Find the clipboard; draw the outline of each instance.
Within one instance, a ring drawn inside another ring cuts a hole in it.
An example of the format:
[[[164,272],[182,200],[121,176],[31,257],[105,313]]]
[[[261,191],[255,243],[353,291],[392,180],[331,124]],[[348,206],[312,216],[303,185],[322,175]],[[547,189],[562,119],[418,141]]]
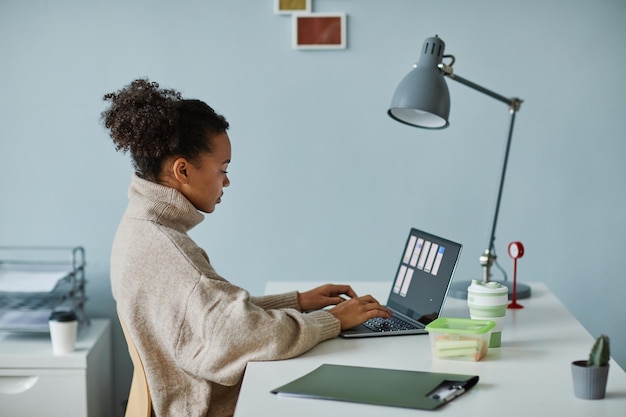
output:
[[[327,364],[323,364],[311,372],[287,384],[274,389],[272,393],[281,395],[330,400],[416,409],[433,410],[458,397],[475,385],[479,381],[479,376],[388,369]]]

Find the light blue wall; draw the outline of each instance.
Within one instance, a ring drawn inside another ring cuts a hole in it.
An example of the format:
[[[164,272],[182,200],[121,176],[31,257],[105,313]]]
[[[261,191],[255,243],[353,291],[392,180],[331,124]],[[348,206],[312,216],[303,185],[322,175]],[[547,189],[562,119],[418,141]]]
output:
[[[517,1],[313,0],[314,11],[348,13],[348,50],[335,51],[296,51],[291,48],[291,18],[273,14],[273,0],[224,1],[194,0],[168,1],[0,0],[0,143],[2,190],[0,209],[0,245],[82,244],[87,250],[90,315],[116,318],[108,280],[108,259],[112,238],[125,205],[131,169],[128,157],[117,153],[99,122],[103,94],[120,88],[135,78],[147,76],[190,97],[202,98],[230,119],[233,148],[232,183],[217,211],[192,233],[222,275],[258,294],[269,279],[374,280],[389,279],[409,228],[414,225],[465,244],[456,279],[463,280],[480,277],[478,257],[486,247],[508,117],[505,105],[450,81],[452,101],[451,127],[435,132],[409,128],[387,118],[386,110],[396,85],[416,60],[424,38],[438,34],[446,43],[446,52],[455,55],[457,73],[507,96],[519,96],[525,101],[518,115],[497,236],[501,264],[511,274],[512,264],[505,251],[509,241],[522,240],[527,253],[519,263],[519,281],[544,281],[593,335],[609,333],[616,362],[626,368],[625,295],[626,128],[623,69],[626,65],[626,2],[584,0]],[[116,405],[127,392],[131,369],[120,330],[115,328]]]

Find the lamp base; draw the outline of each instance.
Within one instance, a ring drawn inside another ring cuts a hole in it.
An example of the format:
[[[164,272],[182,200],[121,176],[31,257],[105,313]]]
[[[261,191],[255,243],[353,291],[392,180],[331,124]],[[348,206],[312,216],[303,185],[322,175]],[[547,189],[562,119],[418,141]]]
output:
[[[471,281],[463,281],[465,282],[452,283],[449,289],[448,295],[454,298],[463,299],[467,299],[468,293],[467,289],[471,285]],[[525,299],[531,297],[531,288],[527,285],[518,283],[516,285],[517,294],[516,295],[517,299]],[[492,282],[496,282],[508,287],[508,299],[511,300],[513,292],[513,282],[492,280]]]

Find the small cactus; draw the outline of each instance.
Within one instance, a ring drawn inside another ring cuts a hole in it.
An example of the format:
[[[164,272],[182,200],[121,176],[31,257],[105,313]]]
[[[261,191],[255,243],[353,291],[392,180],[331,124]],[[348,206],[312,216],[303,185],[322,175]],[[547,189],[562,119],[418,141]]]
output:
[[[592,348],[587,362],[587,366],[598,367],[604,366],[608,364],[610,357],[610,345],[608,336],[604,335],[597,336],[597,338]]]

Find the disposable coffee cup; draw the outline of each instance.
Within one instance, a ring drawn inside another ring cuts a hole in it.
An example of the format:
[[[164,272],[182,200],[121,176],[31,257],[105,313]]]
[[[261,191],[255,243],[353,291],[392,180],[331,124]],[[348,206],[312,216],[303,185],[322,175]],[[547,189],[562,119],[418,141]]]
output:
[[[499,347],[501,344],[501,334],[508,303],[508,287],[496,282],[482,282],[474,279],[468,290],[468,305],[471,319],[489,320],[494,321],[496,325],[492,331],[490,341],[489,347]]]
[[[56,355],[61,355],[69,353],[74,350],[77,336],[77,317],[74,311],[56,311],[52,312],[49,318],[49,323],[53,352]]]

